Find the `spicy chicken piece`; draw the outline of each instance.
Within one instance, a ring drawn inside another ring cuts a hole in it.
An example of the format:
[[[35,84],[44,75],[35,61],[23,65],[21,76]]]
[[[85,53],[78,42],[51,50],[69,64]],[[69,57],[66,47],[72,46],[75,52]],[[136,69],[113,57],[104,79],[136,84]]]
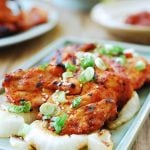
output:
[[[0,23],[16,23],[18,19],[17,15],[14,15],[12,11],[7,5],[7,0],[1,0],[0,3]]]
[[[7,0],[1,0],[0,3],[0,37],[4,37],[5,36],[14,34],[18,32],[26,30],[34,26],[44,23],[48,21],[48,16],[46,11],[40,8],[37,8],[35,7],[28,11],[19,10],[21,11],[17,13],[19,14],[16,14],[9,8],[7,4]]]
[[[112,99],[117,103],[117,107],[120,108],[128,101],[131,96],[133,91],[130,81],[127,77],[120,76],[120,75],[112,72],[104,71],[100,73],[99,74],[97,70],[96,72],[96,76],[97,76],[95,80],[97,81],[93,82],[89,82],[84,85],[82,89],[81,96],[82,102],[81,100],[80,106],[87,105],[87,104],[99,101],[103,99],[111,98]]]
[[[149,75],[150,69],[148,62],[143,58],[141,57],[135,57],[127,59],[127,63],[125,64],[126,72],[128,76],[131,81],[131,83],[134,89],[136,90],[141,88],[144,84],[145,82],[146,84]],[[141,70],[139,67],[139,70],[137,64],[139,63],[137,62],[142,62],[144,66],[143,67]]]
[[[28,71],[19,70],[11,74],[7,74],[3,82],[3,87],[4,87],[6,91],[6,95],[11,103],[20,104],[18,103],[22,100],[30,101],[32,105],[32,107],[37,107],[44,103],[48,99],[50,94],[51,94],[52,90],[51,91],[49,84],[50,86],[53,81],[53,80],[57,79],[61,76],[64,71],[64,68],[61,66],[54,66],[48,65],[44,70],[38,67],[27,70]]]
[[[7,0],[1,0],[0,3],[0,37],[4,37],[4,36],[13,34],[17,32],[18,30],[16,26],[16,24],[18,20],[18,16],[13,14],[12,10],[9,8],[8,7],[6,4],[7,2]]]
[[[20,29],[21,30],[23,31],[28,29],[34,26],[47,22],[48,20],[47,12],[44,10],[40,8],[35,8],[37,7],[33,8],[30,10],[26,12],[25,11],[21,11],[18,17],[19,17],[17,25]]]
[[[105,63],[110,64],[108,65],[109,67],[110,72],[111,70],[122,75],[123,75],[127,76],[131,83],[134,90],[140,89],[146,82],[148,82],[149,75],[150,71],[150,65],[144,58],[139,56],[126,58],[126,63],[123,65],[121,65],[115,62],[113,57],[111,60],[109,57],[103,56],[101,57],[104,59]],[[136,66],[138,62],[142,62],[144,66],[143,67],[142,69],[138,69],[137,67],[139,66]]]
[[[62,135],[69,134],[67,135],[76,134],[88,134],[94,131],[96,131],[100,129],[109,119],[112,119],[116,117],[117,113],[117,109],[116,105],[114,101],[110,99],[105,99],[99,102],[89,104],[81,107],[73,111],[72,114],[69,115],[64,127],[61,133],[61,135]]]

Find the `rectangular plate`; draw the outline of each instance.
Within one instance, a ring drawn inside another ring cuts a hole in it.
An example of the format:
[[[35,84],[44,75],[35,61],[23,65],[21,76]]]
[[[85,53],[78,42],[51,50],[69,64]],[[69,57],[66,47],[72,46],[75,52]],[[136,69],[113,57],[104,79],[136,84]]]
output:
[[[136,137],[139,130],[142,126],[150,111],[150,86],[145,86],[140,90],[138,92],[140,98],[141,106],[140,110],[133,119],[128,122],[115,130],[111,131],[114,144],[114,148],[115,150],[119,150],[123,149],[126,150],[131,149],[131,147]],[[89,42],[93,42],[105,44],[112,44],[119,45],[126,48],[132,48],[134,49],[148,60],[150,60],[150,48],[147,46],[143,46],[132,44],[120,42],[108,41],[101,40],[85,39],[81,39],[73,37],[69,37],[67,38],[63,38],[49,45],[29,60],[22,65],[15,69],[23,68],[21,69],[26,69],[49,61],[53,55],[55,51],[56,50],[60,49],[69,44],[80,44]],[[10,144],[8,139],[0,139],[0,149],[9,150],[11,150]]]

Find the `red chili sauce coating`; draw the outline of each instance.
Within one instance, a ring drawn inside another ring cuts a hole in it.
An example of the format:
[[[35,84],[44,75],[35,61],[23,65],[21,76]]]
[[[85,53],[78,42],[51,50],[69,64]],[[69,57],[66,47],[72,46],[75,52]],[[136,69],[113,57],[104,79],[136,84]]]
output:
[[[126,24],[136,25],[145,26],[150,26],[150,12],[146,11],[141,11],[143,12],[139,12],[139,13],[128,16],[125,21]]]

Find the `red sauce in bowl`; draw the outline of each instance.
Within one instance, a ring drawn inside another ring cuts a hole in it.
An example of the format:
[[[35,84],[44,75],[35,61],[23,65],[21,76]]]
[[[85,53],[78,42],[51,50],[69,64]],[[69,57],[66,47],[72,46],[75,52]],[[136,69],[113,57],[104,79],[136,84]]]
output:
[[[146,11],[142,11],[144,12],[139,12],[139,13],[128,16],[125,21],[126,24],[136,25],[145,26],[150,26],[150,12]]]

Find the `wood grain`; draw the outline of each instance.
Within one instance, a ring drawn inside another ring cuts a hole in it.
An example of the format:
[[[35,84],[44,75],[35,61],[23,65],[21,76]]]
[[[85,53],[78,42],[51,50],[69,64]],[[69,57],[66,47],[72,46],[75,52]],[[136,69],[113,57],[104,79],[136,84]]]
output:
[[[2,78],[5,73],[8,72],[12,71],[13,69],[17,67],[18,68],[22,63],[30,58],[48,44],[57,39],[63,36],[71,36],[86,37],[98,39],[107,39],[118,40],[116,39],[110,35],[96,24],[92,22],[89,16],[89,12],[77,12],[68,10],[64,10],[59,8],[57,8],[60,14],[60,19],[58,24],[53,31],[51,31],[47,33],[42,36],[32,40],[19,44],[9,47],[1,48],[0,51],[0,78]],[[132,149],[135,150],[149,150],[150,144],[150,117],[149,117],[142,128]],[[122,150],[124,150],[123,147]]]

